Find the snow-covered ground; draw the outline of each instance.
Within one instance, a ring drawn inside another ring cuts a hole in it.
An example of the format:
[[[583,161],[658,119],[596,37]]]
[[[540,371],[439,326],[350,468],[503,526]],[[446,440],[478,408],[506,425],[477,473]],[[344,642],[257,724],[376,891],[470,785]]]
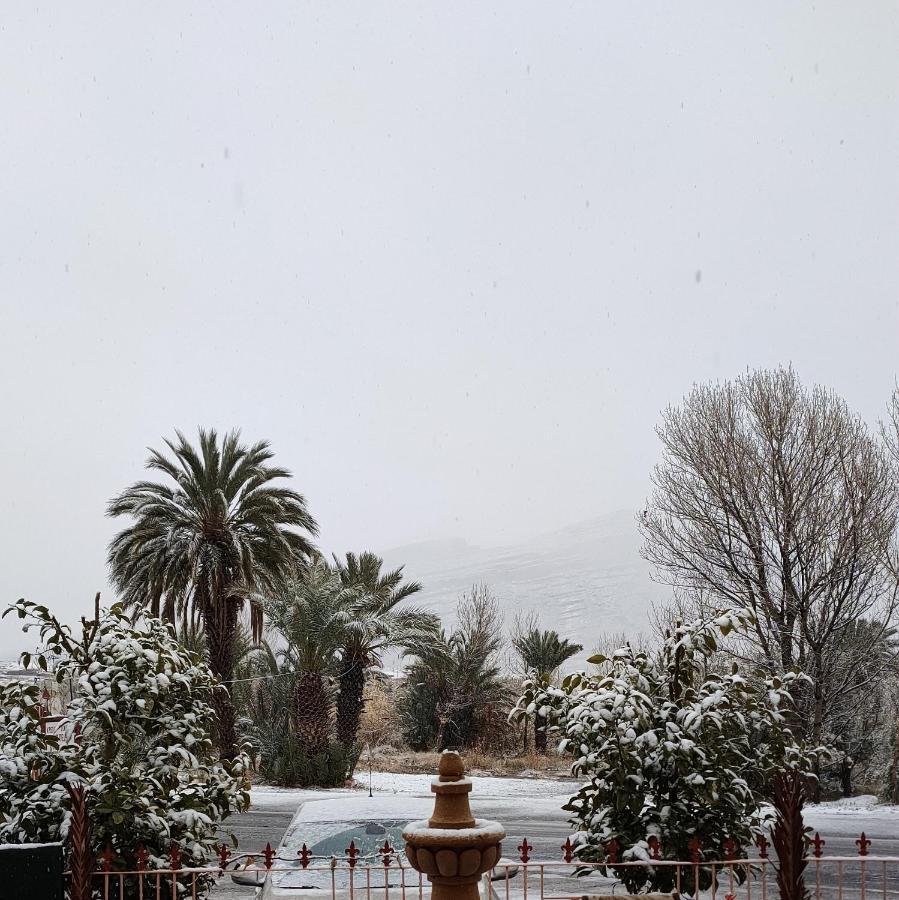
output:
[[[368,798],[367,774],[360,773],[358,788],[327,790],[283,789],[257,786],[251,792],[254,814],[264,818],[269,815],[281,823],[279,834],[270,836],[275,847],[293,817],[292,829],[299,840],[306,831],[313,838],[321,822],[353,817],[420,818],[430,807],[432,800],[429,775],[374,773],[372,778],[373,798]],[[514,858],[519,841],[526,837],[533,848],[533,860],[559,860],[561,846],[569,831],[566,814],[561,807],[579,785],[573,780],[510,778],[474,775],[471,803],[475,817],[500,821],[507,833],[506,852]],[[859,863],[846,863],[842,876],[827,856],[856,856],[858,835],[864,831],[873,842],[868,851],[874,857],[899,857],[899,807],[880,804],[875,797],[869,795],[809,806],[805,814],[806,822],[827,841],[821,866],[809,869],[809,885],[818,879],[822,900],[828,900],[842,891],[843,900],[862,900],[861,888]],[[868,885],[877,887],[878,895],[899,896],[899,864],[883,868],[869,861]]]
[[[509,835],[519,839],[525,836],[534,841],[544,829],[550,835],[547,852],[551,846],[553,854],[567,833],[567,813],[562,812],[562,806],[577,789],[577,781],[539,778],[510,778],[474,775],[471,802],[473,813],[480,818],[497,819],[508,824]],[[433,775],[419,774],[372,773],[373,798],[368,798],[368,773],[357,777],[358,788],[352,789],[284,789],[256,785],[251,791],[252,808],[260,810],[284,811],[304,807],[305,815],[310,821],[318,817],[314,809],[316,801],[346,799],[346,809],[357,807],[356,815],[377,816],[382,805],[377,799],[424,798],[429,805],[434,797],[430,788]]]
[[[560,808],[578,788],[578,781],[541,778],[514,778],[474,775],[471,802],[475,814],[510,822],[516,828],[515,837],[531,836],[527,825],[532,821],[564,838],[567,814]],[[899,852],[899,806],[882,804],[872,794],[807,806],[804,820],[828,841],[828,853],[855,853],[854,839],[863,831],[882,845],[872,847],[871,853]],[[378,803],[367,805],[368,774],[359,774],[358,788],[325,790],[289,789],[255,786],[251,792],[252,805],[257,809],[295,810],[302,804],[341,797],[358,799],[361,809],[375,809]],[[423,774],[376,773],[372,774],[372,787],[376,798],[390,796],[431,797],[431,776]]]
[[[473,786],[471,797],[473,801],[479,798],[501,799],[510,798],[519,798],[523,801],[538,798],[549,798],[558,799],[564,802],[579,788],[579,782],[573,779],[521,778],[471,775]],[[372,786],[374,791],[401,794],[414,794],[431,795],[430,787],[433,776],[424,774],[377,773],[372,773]],[[357,779],[364,787],[368,782],[368,774],[357,773]]]
[[[512,778],[489,776],[472,776],[473,790],[471,797],[472,804],[482,801],[511,801],[515,805],[530,807],[536,802],[541,808],[560,808],[578,788],[577,781],[534,778]],[[368,775],[357,774],[357,787],[352,789],[340,788],[326,790],[314,789],[288,789],[259,785],[252,787],[251,798],[253,806],[272,809],[297,808],[299,804],[340,797],[355,798],[367,797]],[[372,788],[375,795],[401,795],[423,797],[433,797],[430,787],[433,776],[422,774],[407,774],[374,772],[372,776]]]
[[[875,822],[891,822],[899,827],[899,806],[881,803],[875,795],[860,795],[855,797],[836,800],[808,806],[806,810],[806,820],[823,823],[829,821],[844,822],[851,818],[854,822],[866,821]]]

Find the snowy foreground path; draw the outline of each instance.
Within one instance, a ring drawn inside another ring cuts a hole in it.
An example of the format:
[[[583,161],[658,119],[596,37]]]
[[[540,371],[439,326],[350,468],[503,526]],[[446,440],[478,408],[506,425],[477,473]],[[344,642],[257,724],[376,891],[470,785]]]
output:
[[[476,816],[501,821],[507,832],[507,855],[516,855],[515,849],[524,836],[534,847],[533,858],[560,860],[560,848],[568,833],[567,816],[560,807],[578,787],[578,782],[565,780],[475,777],[471,803]],[[430,775],[373,773],[373,799],[367,796],[367,775],[358,777],[364,789],[305,790],[256,787],[251,792],[252,806],[248,812],[230,821],[227,829],[235,833],[244,849],[262,849],[268,841],[277,846],[298,807],[304,803],[335,797],[354,797],[358,799],[360,816],[377,809],[378,798],[391,795],[430,796]],[[869,850],[872,855],[899,857],[899,807],[878,805],[874,797],[860,797],[809,807],[806,812],[806,822],[826,840],[825,855],[855,856],[857,849],[855,841],[862,830],[873,843]],[[848,900],[860,897],[858,864],[852,864],[844,870],[844,897]],[[252,889],[224,883],[213,893],[216,898],[228,897],[249,900],[253,895]],[[837,874],[834,867],[821,867],[822,896],[836,896]],[[883,897],[880,867],[868,869],[870,879],[867,897]],[[899,899],[899,867],[890,870],[886,896]],[[769,898],[777,897],[772,877]],[[810,886],[814,887],[814,874],[809,870]]]

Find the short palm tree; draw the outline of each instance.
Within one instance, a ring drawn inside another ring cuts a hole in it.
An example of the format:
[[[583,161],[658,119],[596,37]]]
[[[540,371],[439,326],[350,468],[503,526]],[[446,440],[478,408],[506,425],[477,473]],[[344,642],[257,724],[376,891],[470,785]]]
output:
[[[418,608],[398,608],[400,603],[422,589],[417,581],[403,582],[403,567],[381,574],[383,560],[370,551],[359,554],[347,553],[344,560],[334,557],[335,566],[343,585],[358,592],[352,604],[352,613],[341,650],[336,730],[338,740],[346,747],[356,742],[363,705],[363,696],[366,674],[371,668],[381,665],[383,651],[390,646],[404,647],[417,640],[437,633],[440,621],[435,615]]]
[[[505,706],[511,697],[501,675],[499,659],[503,644],[500,616],[495,600],[485,586],[477,586],[460,599],[457,609],[458,625],[452,632],[439,631],[409,642],[406,652],[413,660],[407,669],[406,688],[401,708],[407,737],[416,749],[426,749],[436,743],[438,750],[471,747],[480,736],[481,724],[490,711]]]
[[[240,610],[248,603],[254,639],[262,635],[262,609],[253,596],[270,590],[314,551],[309,538],[317,534],[317,525],[300,494],[274,482],[290,477],[288,470],[267,464],[273,455],[267,443],[241,444],[239,431],[231,431],[220,440],[216,431],[199,429],[199,448],[194,448],[180,431],[175,441],[165,440],[171,457],[152,449],[146,467],[167,477],[172,482],[138,481],[109,503],[109,516],[129,516],[135,521],[112,540],[108,554],[111,577],[125,603],[134,610],[145,610],[173,621],[184,617],[187,608],[201,618],[211,669],[228,686],[233,674],[235,637]],[[223,758],[233,758],[237,745],[234,708],[229,689],[218,693],[217,704],[219,746]]]
[[[541,630],[534,621],[530,621],[512,639],[513,646],[518,655],[527,674],[544,684],[550,684],[564,663],[583,650],[582,646],[564,639],[555,630]],[[534,722],[534,743],[536,752],[544,754],[547,747],[546,722],[536,715]]]
[[[264,601],[266,615],[271,625],[281,633],[286,645],[281,654],[288,666],[295,674],[292,710],[297,737],[306,754],[313,756],[327,750],[331,729],[331,696],[327,680],[338,670],[340,649],[344,646],[352,619],[352,608],[357,596],[355,589],[344,586],[339,575],[323,560],[319,559]]]

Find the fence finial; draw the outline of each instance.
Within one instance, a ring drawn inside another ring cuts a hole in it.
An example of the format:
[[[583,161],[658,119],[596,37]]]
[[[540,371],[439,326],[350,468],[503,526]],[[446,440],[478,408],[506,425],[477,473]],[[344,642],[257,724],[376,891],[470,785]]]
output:
[[[870,839],[867,839],[865,832],[863,831],[860,837],[855,842],[859,849],[859,856],[868,856],[868,848],[872,843]]]
[[[822,839],[819,833],[816,831],[813,840],[813,854],[815,858],[821,858],[826,841]]]

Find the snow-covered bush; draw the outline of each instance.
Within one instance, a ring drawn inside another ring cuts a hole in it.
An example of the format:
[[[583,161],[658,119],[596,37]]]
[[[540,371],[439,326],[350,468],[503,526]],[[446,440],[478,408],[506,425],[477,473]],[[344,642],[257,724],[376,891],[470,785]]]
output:
[[[577,830],[577,858],[584,861],[607,861],[607,844],[616,841],[618,861],[650,860],[657,845],[663,859],[689,860],[698,847],[701,859],[724,858],[727,840],[748,851],[761,828],[760,805],[773,772],[786,766],[807,769],[808,761],[786,724],[791,688],[799,676],[791,674],[779,679],[741,673],[735,663],[727,673],[712,671],[709,663],[721,637],[750,624],[749,614],[740,611],[716,614],[713,618],[678,627],[654,655],[622,647],[610,657],[594,656],[589,662],[602,665],[604,674],[582,673],[567,676],[560,689],[529,682],[515,712],[546,717],[552,731],[561,737],[560,749],[574,756],[573,772],[589,779],[567,805]],[[643,889],[672,890],[674,867],[652,866],[610,869],[634,892]],[[694,890],[691,868],[683,873],[682,891]],[[700,868],[700,888],[710,885],[711,871]]]
[[[248,805],[245,755],[226,767],[213,750],[211,735],[214,722],[213,691],[222,689],[205,662],[179,645],[169,627],[153,618],[135,627],[118,606],[102,613],[98,622],[82,621],[79,639],[43,607],[21,600],[8,610],[40,629],[45,651],[36,658],[39,666],[52,672],[69,702],[62,721],[40,731],[38,687],[17,682],[0,686],[0,844],[66,839],[70,822],[66,781],[85,783],[94,851],[99,855],[108,844],[115,855],[114,868],[134,870],[138,844],[149,853],[149,867],[166,865],[173,841],[179,845],[183,865],[202,865],[215,854],[217,828],[224,819]]]

